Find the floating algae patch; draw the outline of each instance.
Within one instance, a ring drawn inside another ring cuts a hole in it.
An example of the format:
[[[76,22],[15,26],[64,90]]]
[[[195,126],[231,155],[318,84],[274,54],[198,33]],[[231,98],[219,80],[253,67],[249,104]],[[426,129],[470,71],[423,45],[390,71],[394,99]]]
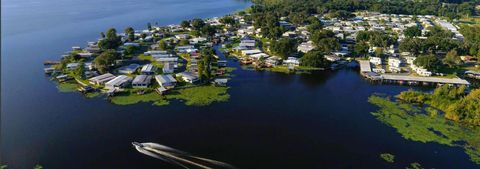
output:
[[[382,153],[381,155],[380,153],[380,158],[381,158],[385,161],[389,163],[394,163],[395,157],[393,154],[387,153]]]
[[[143,102],[153,102],[154,105],[160,106],[164,105],[168,105],[170,103],[164,98],[166,97],[162,96],[155,92],[150,92],[143,94],[138,94],[134,91],[125,91],[127,92],[120,93],[116,96],[110,97],[111,102],[118,105],[129,105],[138,103]]]
[[[86,93],[83,95],[87,98],[93,98],[103,95],[99,92],[88,92],[90,93]]]
[[[471,161],[480,165],[480,127],[469,127],[447,120],[440,114],[431,117],[431,110],[426,114],[424,108],[420,108],[409,104],[403,104],[392,101],[387,97],[375,95],[369,96],[369,102],[379,107],[378,111],[371,113],[373,115],[382,122],[394,128],[406,139],[425,143],[429,142],[433,142],[454,147],[462,147],[466,153],[470,156]]]
[[[166,96],[169,99],[176,99],[185,101],[185,104],[189,106],[203,106],[208,105],[214,102],[225,102],[229,100],[230,96],[227,92],[228,88],[229,87],[224,87],[209,85],[205,86],[201,86],[181,89],[178,89],[173,91]]]
[[[60,84],[59,82],[57,87],[59,91],[64,93],[69,92],[75,92],[77,90],[78,86],[78,84],[73,82],[61,82]]]

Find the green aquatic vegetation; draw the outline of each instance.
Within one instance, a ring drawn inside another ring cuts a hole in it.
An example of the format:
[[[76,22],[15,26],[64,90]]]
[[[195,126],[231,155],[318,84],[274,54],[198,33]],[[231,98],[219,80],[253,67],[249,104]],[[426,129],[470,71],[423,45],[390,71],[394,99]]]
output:
[[[392,163],[394,163],[395,156],[393,154],[387,153],[382,153],[381,155],[380,153],[380,158],[381,158],[387,162]]]
[[[406,169],[425,169],[421,166],[422,165],[416,162],[415,162],[413,163],[411,163],[408,167],[407,165]]]
[[[101,96],[101,93],[99,92],[88,92],[90,93],[85,93],[84,96],[88,98],[92,98],[96,97]]]
[[[426,110],[413,105],[399,103],[392,101],[387,97],[375,95],[369,96],[369,102],[379,107],[378,111],[372,113],[378,120],[394,128],[406,139],[425,143],[429,142],[433,142],[454,147],[461,147],[470,157],[471,161],[480,165],[480,136],[480,127],[473,127],[465,126],[460,123],[453,122],[446,119],[438,114],[432,117],[430,110]]]
[[[59,91],[63,93],[72,92],[76,91],[78,87],[78,84],[74,82],[63,82],[59,83],[57,87]]]
[[[136,93],[135,91],[127,91],[123,93],[119,93],[117,96],[110,97],[110,101],[115,104],[120,105],[127,105],[134,104],[142,102],[153,102],[155,106],[156,105],[167,105],[166,101],[164,96],[162,96],[157,93],[152,91],[141,95]]]
[[[214,102],[224,102],[229,100],[230,96],[227,92],[228,88],[229,87],[222,87],[210,85],[206,86],[201,86],[188,88],[178,89],[173,91],[167,95],[165,96],[169,99],[176,99],[185,101],[185,104],[191,106],[203,106],[208,105]]]

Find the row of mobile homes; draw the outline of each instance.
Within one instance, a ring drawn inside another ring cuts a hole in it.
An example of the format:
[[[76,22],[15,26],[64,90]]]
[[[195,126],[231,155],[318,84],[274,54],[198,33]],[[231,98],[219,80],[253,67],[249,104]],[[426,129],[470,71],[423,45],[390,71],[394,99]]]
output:
[[[132,87],[135,88],[146,88],[151,84],[152,76],[148,75],[139,75],[135,77],[132,82]]]
[[[109,81],[105,83],[105,88],[109,89],[113,89],[120,88],[127,86],[132,80],[132,78],[124,75],[120,75]]]
[[[154,73],[158,70],[157,69],[154,65],[150,64],[147,64],[143,66],[141,70],[141,73],[145,75],[151,75],[156,74]]]
[[[118,69],[118,72],[122,74],[131,74],[135,72],[140,66],[141,65],[135,64],[131,64],[127,66],[124,66]]]
[[[178,73],[177,76],[180,76],[182,79],[183,80],[186,82],[190,83],[194,83],[198,81],[199,79],[198,75],[196,73],[192,72],[180,72],[182,73]]]
[[[175,78],[171,75],[157,75],[156,74],[155,79],[160,86],[165,88],[168,89],[174,88],[177,82]]]
[[[110,73],[105,73],[107,74],[103,74],[89,79],[89,82],[94,85],[102,85],[111,80],[115,78],[117,76],[114,76],[114,75]]]

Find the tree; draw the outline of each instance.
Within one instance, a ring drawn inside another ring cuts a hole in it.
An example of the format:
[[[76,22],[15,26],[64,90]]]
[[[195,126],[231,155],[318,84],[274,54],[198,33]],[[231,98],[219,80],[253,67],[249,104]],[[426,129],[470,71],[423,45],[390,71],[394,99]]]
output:
[[[188,45],[191,43],[186,39],[181,39],[179,43],[179,45],[184,46],[184,45]]]
[[[208,47],[209,48],[205,48],[201,51],[201,55],[204,66],[203,72],[202,73],[205,78],[204,80],[208,80],[207,81],[211,79],[211,65],[214,53],[214,51],[213,49]]]
[[[198,60],[197,63],[197,73],[200,81],[203,81],[205,79],[204,76],[205,64],[203,60]]]
[[[161,50],[167,50],[168,46],[166,42],[164,41],[166,40],[160,40],[158,43],[158,48]]]
[[[192,27],[197,30],[201,29],[205,24],[203,20],[201,19],[195,18],[197,19],[193,19],[191,22]]]
[[[230,16],[226,16],[222,17],[219,21],[221,23],[226,25],[230,25],[231,26],[235,24],[236,22],[234,18]]]
[[[311,39],[316,46],[318,50],[319,50],[322,52],[327,53],[331,52],[340,48],[340,44],[336,38],[335,38],[335,33],[329,30],[318,30],[320,31],[316,31],[312,34]]]
[[[124,30],[126,37],[127,35],[127,40],[130,41],[134,41],[135,37],[134,38],[134,33],[135,33],[133,28],[132,27],[128,27]]]
[[[421,36],[422,32],[420,28],[421,27],[415,26],[411,27],[407,27],[409,28],[405,29],[404,34],[405,36],[410,38],[414,37]]]
[[[201,30],[202,33],[207,36],[211,36],[215,35],[216,31],[216,28],[214,26],[208,25],[206,25],[202,27]]]
[[[357,55],[365,57],[368,53],[369,49],[369,45],[365,42],[359,42],[354,45],[354,51]]]
[[[100,71],[102,73],[107,73],[112,65],[113,65],[118,56],[117,52],[114,50],[106,50],[97,57],[94,59],[93,63],[96,69]]]
[[[150,22],[148,22],[147,25],[148,30],[152,30],[152,26]]]
[[[421,55],[416,58],[414,62],[415,65],[421,67],[422,67],[429,70],[439,70],[437,69],[441,66],[441,62],[438,58],[431,54],[427,55]]]
[[[186,28],[190,27],[190,22],[185,20],[181,22],[181,26],[182,28]]]
[[[42,166],[37,164],[38,165],[35,165],[34,169],[43,169],[43,167]]]
[[[287,38],[281,38],[280,40],[276,41],[275,41],[271,44],[270,49],[273,53],[279,56],[283,59],[288,59],[286,58],[297,51],[297,44],[295,40]]]
[[[330,64],[330,62],[324,58],[324,54],[322,52],[318,51],[309,51],[301,58],[300,59],[300,64],[301,66],[318,67],[324,68],[329,66]]]
[[[458,55],[456,50],[451,50],[453,51],[448,52],[446,56],[442,61],[444,64],[451,68],[453,68],[459,66],[462,62],[461,58]]]
[[[126,46],[124,50],[124,55],[128,56],[133,55],[138,48],[135,46]]]
[[[453,105],[449,106],[446,112],[445,117],[452,120],[467,123],[467,124],[480,125],[480,110],[477,105],[480,105],[480,89],[475,89],[466,96],[462,98],[457,102]]]
[[[113,28],[112,28],[108,30],[105,38],[101,40],[100,40],[98,44],[100,48],[104,50],[111,49],[115,49],[119,47],[122,43],[121,38],[117,36],[117,33],[115,29]]]
[[[413,55],[415,56],[419,54],[419,53],[423,53],[423,44],[421,39],[413,38],[406,38],[402,40],[399,45],[399,50],[402,52],[409,52]]]
[[[336,38],[323,38],[325,39],[321,39],[316,45],[318,50],[323,52],[325,53],[329,53],[340,49],[341,48],[340,44]]]
[[[103,32],[101,32],[100,35],[101,38],[105,38],[105,33]]]
[[[381,57],[383,54],[383,49],[381,48],[376,48],[374,52],[375,56],[377,57]]]
[[[84,79],[85,67],[85,66],[84,62],[80,62],[76,69],[73,70],[73,72],[74,76],[75,76],[81,79]]]

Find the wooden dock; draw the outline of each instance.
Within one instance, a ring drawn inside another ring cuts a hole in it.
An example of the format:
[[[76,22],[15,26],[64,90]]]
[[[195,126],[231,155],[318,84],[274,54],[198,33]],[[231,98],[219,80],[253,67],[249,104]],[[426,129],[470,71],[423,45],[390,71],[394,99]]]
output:
[[[466,80],[458,78],[451,78],[429,77],[423,77],[407,75],[391,74],[379,74],[372,72],[371,65],[369,61],[365,60],[361,60],[359,61],[360,65],[360,73],[366,78],[373,81],[383,83],[394,83],[398,84],[419,85],[441,85],[445,84],[452,85],[464,85],[468,86],[471,84]]]
[[[359,61],[360,67],[360,72],[363,73],[371,72],[372,71],[370,62],[367,60],[361,60]]]
[[[405,75],[386,74],[382,74],[382,81],[387,82],[398,83],[419,84],[423,84],[427,85],[432,84],[443,85],[441,84],[460,85],[464,85],[468,86],[471,84],[466,80],[458,78],[448,78],[428,77],[407,76]]]

